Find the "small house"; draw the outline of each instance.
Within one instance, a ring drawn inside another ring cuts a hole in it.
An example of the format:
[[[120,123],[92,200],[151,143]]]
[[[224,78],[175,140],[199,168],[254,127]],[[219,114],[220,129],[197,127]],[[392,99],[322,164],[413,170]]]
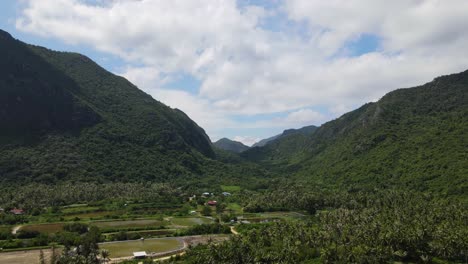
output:
[[[208,201],[207,204],[210,206],[216,206],[217,205],[217,201],[211,200],[212,201]]]
[[[133,255],[135,259],[143,259],[147,257],[147,253],[145,251],[142,251],[138,252],[133,252]]]
[[[10,209],[10,213],[14,214],[15,215],[20,215],[24,214],[24,210],[23,209],[19,209],[15,208],[11,210]]]

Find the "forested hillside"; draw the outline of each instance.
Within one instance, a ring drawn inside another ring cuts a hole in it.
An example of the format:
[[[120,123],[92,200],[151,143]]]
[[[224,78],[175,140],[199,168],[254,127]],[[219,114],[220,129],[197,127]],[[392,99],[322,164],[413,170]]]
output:
[[[307,182],[320,183],[330,186],[342,186],[353,188],[400,186],[422,191],[429,190],[448,195],[466,195],[468,186],[466,179],[468,172],[467,162],[468,136],[468,71],[438,78],[433,81],[419,87],[396,90],[386,95],[376,103],[369,103],[354,111],[348,113],[337,119],[324,124],[310,136],[296,135],[280,139],[262,148],[253,148],[243,153],[243,157],[261,163],[282,173],[286,176],[294,175]]]
[[[126,80],[105,70],[85,56],[74,53],[52,51],[44,48],[26,44],[12,38],[8,33],[0,31],[0,126],[0,181],[17,182],[26,182],[31,181],[49,183],[68,180],[79,181],[167,181],[177,179],[197,178],[203,176],[225,175],[224,170],[235,175],[236,169],[224,169],[224,164],[214,161],[215,155],[208,137],[203,130],[180,110],[172,109],[157,101]]]
[[[285,130],[280,134],[264,139],[263,139],[256,143],[251,146],[253,147],[262,147],[266,145],[274,142],[278,139],[279,139],[296,134],[309,135],[313,133],[317,128],[316,126],[312,125],[308,126],[306,126],[299,129],[289,129]]]
[[[236,153],[240,153],[250,148],[240,142],[235,141],[225,138],[223,138],[213,143],[214,146],[220,149]]]

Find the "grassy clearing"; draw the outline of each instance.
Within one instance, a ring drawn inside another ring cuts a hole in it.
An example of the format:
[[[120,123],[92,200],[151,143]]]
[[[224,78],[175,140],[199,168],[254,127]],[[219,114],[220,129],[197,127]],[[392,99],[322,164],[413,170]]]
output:
[[[62,207],[65,208],[71,208],[82,207],[86,207],[89,205],[87,204],[69,204],[71,205],[66,205]]]
[[[162,239],[147,239],[143,241],[139,240],[137,241],[133,241],[117,242],[100,244],[99,246],[101,249],[105,249],[109,251],[111,258],[115,258],[131,256],[133,255],[133,252],[140,251],[145,251],[148,253],[154,252],[156,253],[174,250],[181,248],[183,245],[179,240],[172,238],[164,238]]]
[[[228,203],[227,205],[227,209],[230,210],[234,211],[236,213],[242,213],[243,209],[242,211],[242,206],[237,203]]]
[[[198,218],[192,217],[194,218],[172,218],[171,221],[172,224],[182,226],[191,226],[209,223],[212,223],[212,220],[207,218]]]
[[[260,214],[261,217],[274,218],[278,218],[295,219],[300,219],[305,217],[307,216],[300,213],[294,212],[267,212]]]
[[[64,223],[49,223],[47,224],[40,224],[26,225],[22,227],[21,228],[19,231],[38,231],[38,232],[50,234],[51,233],[55,233],[63,230]]]
[[[238,217],[243,218],[252,218],[261,217],[261,214],[257,213],[243,213],[239,215],[238,216]]]
[[[167,222],[158,220],[150,219],[144,219],[140,220],[136,220],[118,221],[102,221],[89,223],[103,229],[108,228],[118,228],[116,229],[123,228],[121,229],[130,228],[137,228],[150,227],[154,227],[161,226],[167,224]]]
[[[240,186],[230,185],[222,185],[220,186],[222,190],[222,191],[227,192],[237,192],[241,190],[241,187]]]

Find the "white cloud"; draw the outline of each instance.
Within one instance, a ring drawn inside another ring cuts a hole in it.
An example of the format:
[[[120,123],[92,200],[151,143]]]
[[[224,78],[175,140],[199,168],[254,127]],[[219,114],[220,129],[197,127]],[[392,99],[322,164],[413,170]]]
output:
[[[132,67],[128,66],[119,74],[123,76],[133,83],[138,85],[139,87],[149,89],[147,88],[154,87],[152,88],[160,87],[164,84],[171,80],[167,77],[162,76],[162,73],[157,69],[153,67]]]
[[[79,0],[27,0],[16,24],[20,30],[47,37],[52,37],[71,43],[84,44],[121,57],[131,65],[142,65],[138,68],[126,67],[121,73],[159,100],[185,111],[209,132],[213,138],[223,133],[220,129],[231,127],[277,127],[279,122],[292,127],[324,122],[324,115],[336,115],[381,96],[392,89],[417,85],[440,75],[465,70],[468,66],[468,57],[464,56],[468,42],[468,2],[464,0],[441,1],[437,0],[402,0],[387,2],[371,0],[287,0],[273,11],[256,6],[245,5],[241,7],[233,0],[173,0],[135,1],[131,0],[105,1],[98,5],[91,5]],[[378,51],[351,58],[343,51],[347,44],[364,34],[376,35],[381,41]],[[178,90],[162,89],[170,76],[181,72],[191,74],[201,81],[200,93],[194,94]],[[305,33],[292,30],[274,31],[262,26],[265,19],[283,12],[293,21],[306,24]],[[235,122],[230,116],[287,112],[292,113],[285,118],[273,118],[249,123]],[[328,109],[328,113],[317,113],[307,109],[318,107]]]
[[[235,136],[233,140],[236,141],[240,142],[247,146],[251,146],[255,143],[261,140],[260,139],[260,138],[253,137],[249,136]]]
[[[229,127],[233,128],[238,126],[236,123],[228,118],[225,113],[217,109],[213,109],[209,101],[205,99],[200,98],[182,90],[164,89],[143,89],[155,98],[171,107],[180,109],[190,116],[194,120],[203,128],[205,129],[208,134],[213,139],[222,137],[220,136],[221,130]]]
[[[296,111],[289,114],[285,119],[285,123],[297,124],[301,124],[304,125],[309,124],[320,123],[324,121],[325,117],[324,115],[318,112],[308,109],[301,109]]]
[[[355,0],[333,0],[329,1],[311,0],[288,0],[285,5],[291,19],[308,21],[311,29],[322,29],[319,41],[325,47],[333,47],[336,52],[345,42],[362,34],[376,34],[384,40],[383,46],[386,51],[422,52],[427,51],[429,55],[435,49],[445,54],[448,46],[456,46],[468,40],[468,20],[466,15],[468,11],[468,2],[464,0],[443,1],[439,0],[405,0],[391,1]]]

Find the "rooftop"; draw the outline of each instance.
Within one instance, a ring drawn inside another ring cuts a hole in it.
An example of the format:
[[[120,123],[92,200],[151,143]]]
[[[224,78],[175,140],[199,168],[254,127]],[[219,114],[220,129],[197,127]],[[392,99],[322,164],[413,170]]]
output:
[[[141,252],[133,252],[133,256],[136,257],[146,257],[147,255],[148,254],[144,251],[139,251]]]

